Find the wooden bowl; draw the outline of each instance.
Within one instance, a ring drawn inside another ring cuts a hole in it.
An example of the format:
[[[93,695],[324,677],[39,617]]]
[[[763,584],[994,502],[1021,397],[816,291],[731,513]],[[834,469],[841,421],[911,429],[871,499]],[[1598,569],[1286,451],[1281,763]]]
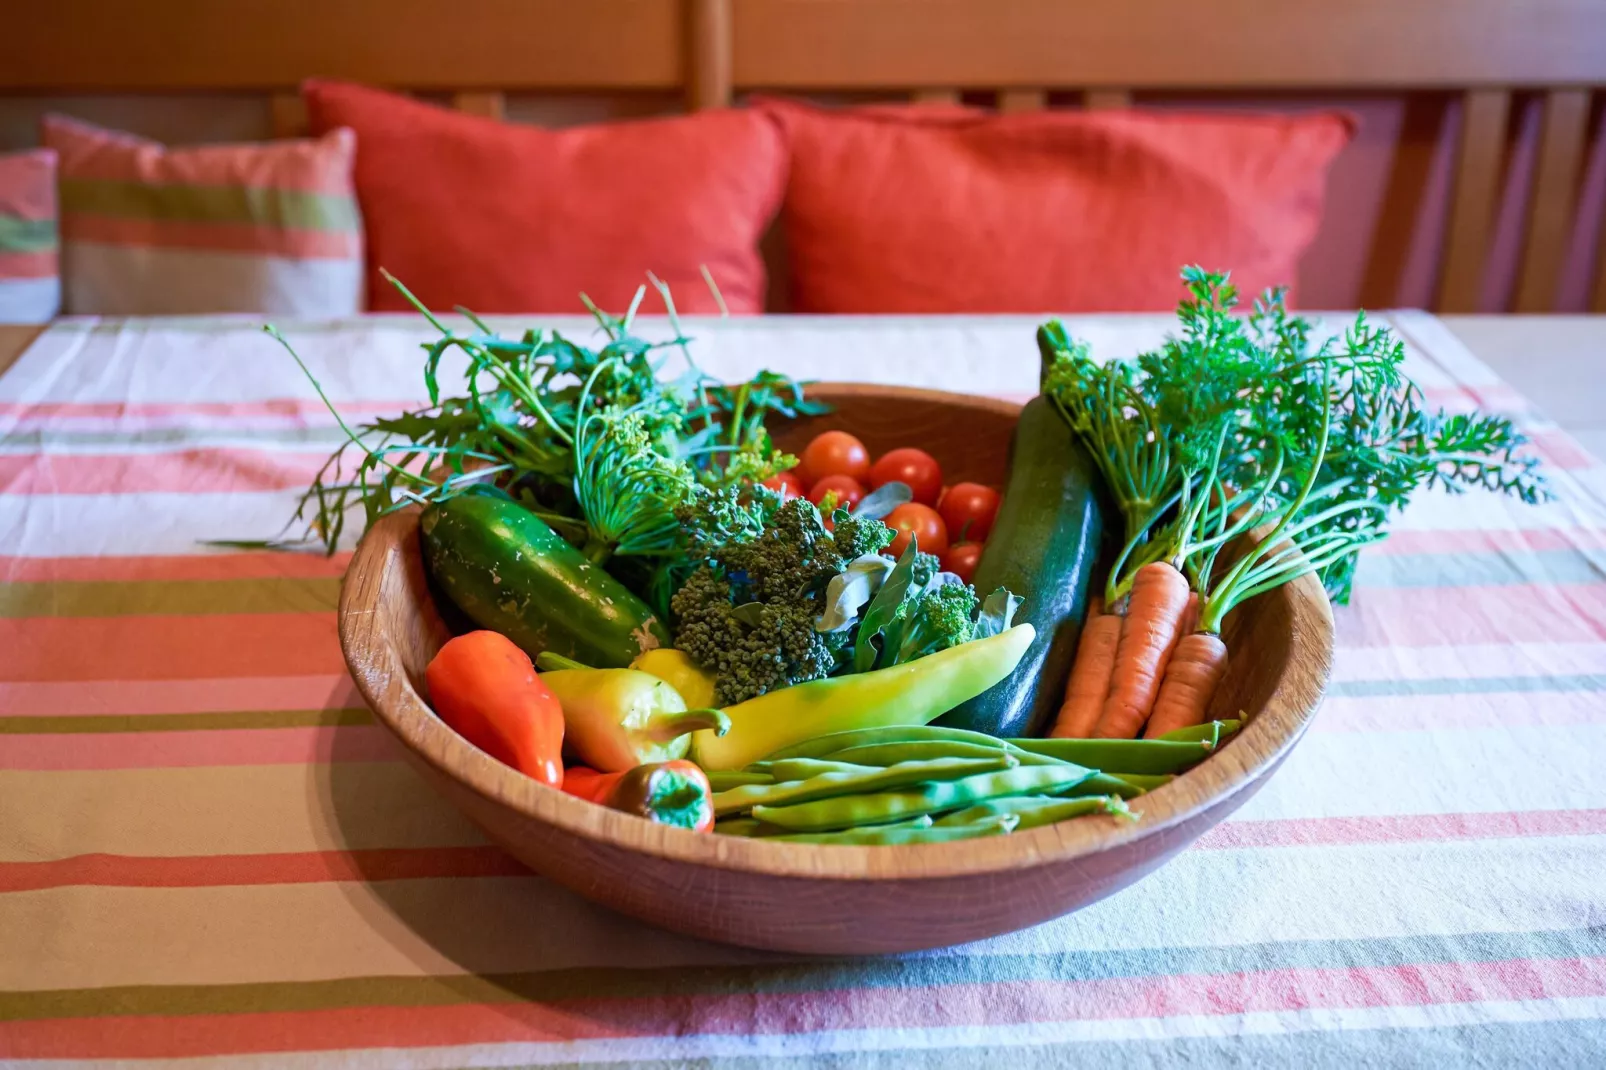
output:
[[[573,798],[529,779],[472,747],[433,714],[421,696],[425,666],[449,633],[431,600],[420,555],[416,510],[387,516],[366,534],[347,575],[340,606],[340,635],[350,670],[364,696],[425,779],[507,850],[532,869],[587,897],[665,928],[733,944],[814,953],[885,953],[955,944],[1030,926],[1104,898],[1155,869],[1248,800],[1298,740],[1318,707],[1330,666],[1333,627],[1329,605],[1313,576],[1253,600],[1229,620],[1225,633],[1232,666],[1214,704],[1218,716],[1247,715],[1247,724],[1219,752],[1170,784],[1138,799],[1139,822],[1092,816],[1024,832],[952,844],[890,847],[825,847],[703,834],[662,826]],[[1017,405],[974,397],[889,387],[821,383],[809,392],[836,407],[830,416],[795,421],[776,436],[783,447],[796,450],[821,428],[841,427],[858,435],[874,455],[892,447],[916,444],[936,455],[949,479],[1003,485]]]

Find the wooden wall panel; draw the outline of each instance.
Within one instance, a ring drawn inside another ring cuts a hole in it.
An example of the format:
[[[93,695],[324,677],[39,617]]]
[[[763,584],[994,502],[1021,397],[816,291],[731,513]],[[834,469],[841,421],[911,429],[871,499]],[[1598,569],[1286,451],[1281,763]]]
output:
[[[1496,198],[1503,165],[1511,94],[1505,90],[1481,89],[1465,93],[1448,238],[1441,269],[1438,307],[1445,312],[1477,312]]]
[[[1546,95],[1536,175],[1530,195],[1527,232],[1521,264],[1515,308],[1517,312],[1542,312],[1554,309],[1554,300],[1571,233],[1590,110],[1589,94],[1586,90],[1566,89],[1553,91]]]

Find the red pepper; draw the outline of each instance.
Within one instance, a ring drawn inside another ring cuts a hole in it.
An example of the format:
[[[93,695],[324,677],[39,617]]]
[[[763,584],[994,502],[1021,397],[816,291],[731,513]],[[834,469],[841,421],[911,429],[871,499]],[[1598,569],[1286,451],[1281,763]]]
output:
[[[684,760],[644,764],[621,772],[601,773],[586,767],[572,766],[564,773],[563,790],[578,797],[656,822],[705,832],[711,830],[715,818],[708,778],[697,764]]]
[[[441,719],[479,749],[533,778],[556,788],[562,785],[564,775],[561,759],[564,724],[561,704],[540,679],[528,655],[500,633],[481,630],[448,640],[427,667],[426,679],[432,705]]]

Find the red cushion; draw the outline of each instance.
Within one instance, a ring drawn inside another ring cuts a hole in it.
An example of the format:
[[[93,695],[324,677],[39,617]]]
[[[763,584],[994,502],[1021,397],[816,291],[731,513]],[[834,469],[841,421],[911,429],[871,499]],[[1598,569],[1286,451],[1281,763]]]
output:
[[[385,267],[431,307],[465,306],[479,312],[575,312],[582,290],[605,309],[622,312],[649,270],[670,284],[677,307],[687,311],[714,311],[717,306],[698,269],[707,265],[732,313],[761,312],[766,285],[757,242],[774,215],[784,184],[785,158],[781,138],[771,122],[752,111],[716,111],[681,117],[601,124],[554,131],[471,116],[356,85],[314,81],[303,87],[312,127],[320,132],[343,126],[357,131],[355,183],[367,234],[370,309],[391,311],[410,307],[377,273]]]
[[[1185,263],[1231,269],[1241,292],[1289,282],[1320,221],[1326,167],[1352,134],[1352,121],[1337,112],[1286,116],[1202,113],[1053,111],[1002,116],[973,109],[885,106],[837,111],[781,100],[763,100],[758,107],[776,117],[787,135],[792,160],[783,214],[795,311],[832,313],[1031,312],[1168,309],[1182,296],[1177,272]]]

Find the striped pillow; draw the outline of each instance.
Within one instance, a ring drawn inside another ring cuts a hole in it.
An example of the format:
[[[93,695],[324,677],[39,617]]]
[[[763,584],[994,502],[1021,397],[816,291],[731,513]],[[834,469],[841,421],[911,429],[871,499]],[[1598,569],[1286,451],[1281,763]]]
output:
[[[56,154],[46,149],[0,156],[0,323],[43,323],[54,317],[60,306],[55,176]]]
[[[58,153],[66,309],[69,313],[123,315],[254,312],[304,316],[336,316],[356,313],[362,306],[362,235],[352,182],[355,138],[349,130],[335,130],[319,139],[170,149],[157,143],[58,116],[44,118],[44,143]]]

